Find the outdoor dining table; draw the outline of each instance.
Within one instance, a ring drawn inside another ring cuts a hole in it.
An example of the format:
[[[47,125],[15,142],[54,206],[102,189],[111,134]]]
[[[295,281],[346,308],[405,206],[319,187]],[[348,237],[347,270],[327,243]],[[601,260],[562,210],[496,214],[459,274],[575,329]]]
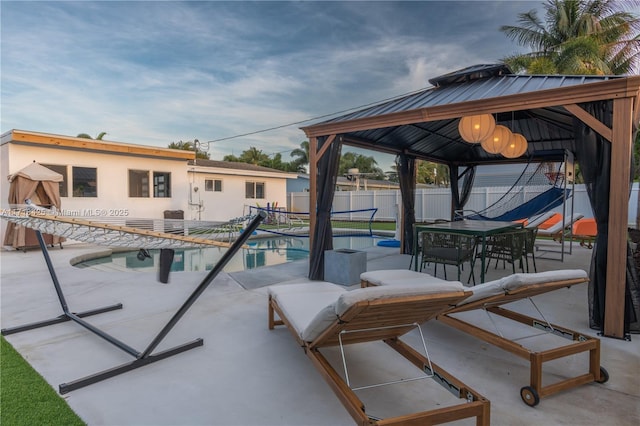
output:
[[[481,273],[480,282],[484,283],[486,246],[487,237],[498,234],[503,233],[522,228],[524,224],[515,222],[476,220],[460,220],[462,221],[441,222],[430,224],[415,224],[414,229],[413,252],[417,253],[419,233],[424,232],[434,231],[439,232],[446,232],[452,234],[470,235],[480,239],[481,243]],[[414,264],[414,270],[418,270],[418,260]]]

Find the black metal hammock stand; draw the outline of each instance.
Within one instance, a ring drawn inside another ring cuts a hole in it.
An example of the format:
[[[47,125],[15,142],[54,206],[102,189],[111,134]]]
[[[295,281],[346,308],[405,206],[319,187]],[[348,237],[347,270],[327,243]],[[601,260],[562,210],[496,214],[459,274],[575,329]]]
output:
[[[532,163],[528,163],[516,181],[505,194],[492,204],[481,211],[466,211],[456,212],[456,217],[471,220],[513,221],[536,216],[563,204],[571,194],[571,190],[562,187],[564,183],[564,176],[560,171],[561,165],[557,172],[545,173],[545,163],[539,163],[533,173],[527,171]],[[523,201],[525,188],[539,187],[549,187],[541,193],[529,200]]]
[[[63,311],[61,315],[55,318],[1,330],[1,335],[8,335],[69,321],[76,323],[134,357],[133,361],[69,382],[59,385],[59,392],[63,394],[121,374],[203,345],[202,338],[156,353],[152,353],[171,330],[205,290],[257,228],[267,214],[259,212],[234,243],[230,247],[167,323],[144,350],[139,351],[96,327],[81,318],[123,308],[121,303],[78,313],[74,313],[69,309],[49,255],[46,245],[40,231],[35,232]]]

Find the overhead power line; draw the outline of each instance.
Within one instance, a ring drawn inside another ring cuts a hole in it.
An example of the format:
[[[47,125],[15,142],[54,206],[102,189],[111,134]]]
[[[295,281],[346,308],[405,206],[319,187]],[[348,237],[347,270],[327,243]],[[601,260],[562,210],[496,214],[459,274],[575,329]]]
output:
[[[252,135],[258,134],[275,130],[305,123],[345,113],[367,107],[394,100],[425,90],[424,88],[410,92],[374,102],[354,107],[332,113],[326,114],[303,120],[286,124],[276,126],[264,129],[241,134],[211,140],[206,142],[211,143],[229,140]]]

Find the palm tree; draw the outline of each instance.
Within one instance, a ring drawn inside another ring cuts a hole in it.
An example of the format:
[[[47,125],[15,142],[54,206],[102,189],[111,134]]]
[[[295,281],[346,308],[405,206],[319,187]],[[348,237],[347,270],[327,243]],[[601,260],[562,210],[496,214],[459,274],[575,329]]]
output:
[[[545,20],[541,19],[535,10],[519,14],[519,26],[503,26],[499,29],[517,43],[531,48],[532,52],[508,57],[503,60],[517,72],[556,74],[626,74],[638,72],[640,18],[622,8],[636,6],[640,3],[636,1],[592,0],[549,0],[544,4]]]
[[[189,151],[196,151],[196,155],[196,158],[205,159],[210,159],[210,155],[208,152],[200,151],[195,150],[194,142],[190,141],[183,142],[182,140],[177,142],[171,142],[168,146],[168,148],[173,149],[184,150]]]
[[[243,162],[255,165],[261,165],[262,163],[269,162],[269,158],[267,154],[260,150],[255,147],[250,147],[249,149],[244,151],[239,158],[240,161]]]
[[[417,166],[417,181],[422,183],[440,186],[445,186],[449,185],[449,167],[443,164],[426,161],[420,161]]]
[[[292,162],[298,166],[297,168],[303,170],[309,163],[309,141],[304,141],[300,143],[300,148],[297,148],[291,151],[290,155],[293,157],[298,157]]]
[[[369,178],[379,180],[384,180],[384,172],[377,166],[377,162],[374,157],[358,154],[351,152],[345,152],[340,159],[339,170],[338,175],[346,175],[349,169],[358,169],[360,174],[367,174]]]
[[[94,139],[88,134],[86,133],[81,133],[76,136],[78,138]],[[107,135],[107,133],[105,132],[100,132],[95,139],[96,140],[102,140],[105,135]]]

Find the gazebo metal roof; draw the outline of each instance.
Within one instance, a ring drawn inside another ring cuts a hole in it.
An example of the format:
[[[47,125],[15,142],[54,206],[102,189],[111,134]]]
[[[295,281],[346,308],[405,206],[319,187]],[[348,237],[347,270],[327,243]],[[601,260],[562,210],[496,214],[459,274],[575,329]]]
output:
[[[428,80],[435,87],[385,102],[304,128],[305,131],[320,128],[337,127],[341,124],[386,116],[390,117],[457,104],[491,99],[583,85],[622,78],[615,76],[516,75],[504,64],[478,65]],[[462,140],[458,132],[459,116],[435,121],[419,121],[389,126],[349,131],[341,133],[345,144],[391,153],[405,152],[420,158],[447,164],[462,164],[466,165],[514,162],[522,162],[523,158],[515,160],[488,153],[478,144],[469,144]],[[529,141],[528,149],[523,157],[535,161],[549,161],[555,157],[561,161],[563,157],[563,150],[573,151],[573,115],[564,108],[557,106],[494,113],[497,124],[503,124],[514,132],[522,134]]]

